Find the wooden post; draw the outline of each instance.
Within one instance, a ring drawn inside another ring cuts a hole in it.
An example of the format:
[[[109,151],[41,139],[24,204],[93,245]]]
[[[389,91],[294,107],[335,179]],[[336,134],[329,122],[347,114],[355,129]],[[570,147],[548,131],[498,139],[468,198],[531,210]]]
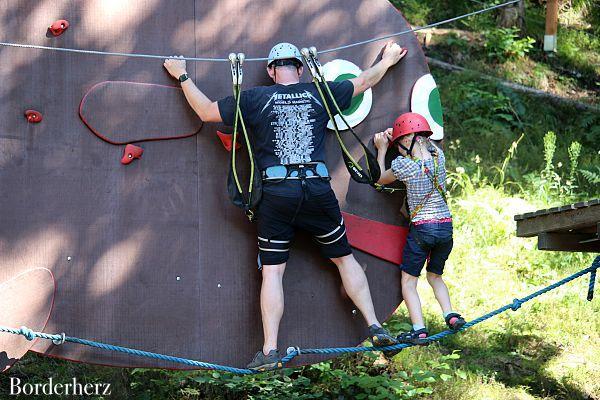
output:
[[[546,21],[544,41],[544,51],[551,52],[549,51],[556,52],[557,48],[557,39],[558,17],[558,0],[547,0]]]

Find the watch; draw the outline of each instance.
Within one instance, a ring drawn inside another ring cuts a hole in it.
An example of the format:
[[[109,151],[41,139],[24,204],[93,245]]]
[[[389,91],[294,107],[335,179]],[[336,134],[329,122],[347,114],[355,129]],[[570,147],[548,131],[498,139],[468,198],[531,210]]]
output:
[[[182,83],[189,79],[188,75],[186,74],[188,73],[185,73],[180,76],[179,77],[178,79],[180,83]]]

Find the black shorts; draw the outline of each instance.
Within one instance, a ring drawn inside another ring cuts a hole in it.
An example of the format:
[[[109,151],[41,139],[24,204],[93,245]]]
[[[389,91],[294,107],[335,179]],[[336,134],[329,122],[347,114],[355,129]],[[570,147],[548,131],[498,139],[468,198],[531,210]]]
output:
[[[442,223],[428,223],[420,225],[411,225],[405,246],[403,250],[402,263],[400,267],[401,270],[415,277],[419,276],[426,261],[428,260],[426,271],[439,275],[443,274],[445,264],[451,252],[453,245],[453,226],[451,222],[444,222]]]
[[[322,255],[328,258],[339,258],[353,253],[346,237],[346,231],[338,202],[333,191],[328,192],[320,195],[312,195],[305,199],[279,196],[264,192],[257,214],[258,230],[259,265],[274,265],[286,262],[289,257],[289,251],[297,228],[309,231],[320,248]],[[298,209],[301,200],[302,202]]]

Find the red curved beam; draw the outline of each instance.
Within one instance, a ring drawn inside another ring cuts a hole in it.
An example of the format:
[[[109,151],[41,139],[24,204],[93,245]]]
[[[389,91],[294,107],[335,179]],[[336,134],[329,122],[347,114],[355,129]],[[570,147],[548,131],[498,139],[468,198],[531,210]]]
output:
[[[352,247],[397,265],[400,265],[402,258],[402,251],[404,247],[408,233],[408,227],[404,227],[387,224],[344,212],[342,212],[347,233],[348,239]]]

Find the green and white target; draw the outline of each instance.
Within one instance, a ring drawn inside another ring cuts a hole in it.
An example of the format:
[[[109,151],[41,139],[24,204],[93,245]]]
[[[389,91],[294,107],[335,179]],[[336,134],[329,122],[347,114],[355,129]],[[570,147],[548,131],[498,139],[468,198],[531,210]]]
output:
[[[438,88],[431,74],[427,74],[418,79],[415,83],[413,87],[411,99],[411,111],[423,115],[429,123],[433,133],[430,139],[437,140],[442,140],[444,136],[443,119],[443,112]]]
[[[370,89],[353,98],[349,107],[342,111],[343,116],[351,127],[355,127],[367,117],[372,107],[372,90]],[[323,65],[323,69],[326,80],[337,82],[358,77],[362,71],[358,66],[349,61],[340,59],[336,59]],[[335,119],[340,130],[346,130],[348,128],[339,115],[335,115]],[[327,127],[333,130],[334,126],[332,121],[329,121]]]

